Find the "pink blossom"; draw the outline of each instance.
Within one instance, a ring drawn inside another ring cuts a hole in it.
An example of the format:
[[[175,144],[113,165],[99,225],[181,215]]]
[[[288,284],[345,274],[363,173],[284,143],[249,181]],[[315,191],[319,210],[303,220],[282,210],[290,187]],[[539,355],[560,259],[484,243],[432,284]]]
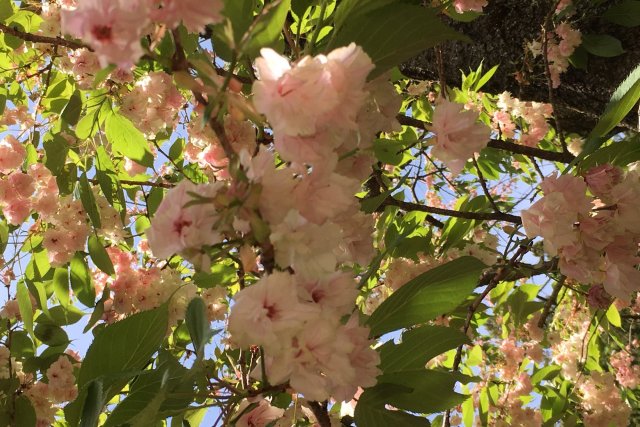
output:
[[[221,22],[223,18],[221,14],[223,6],[223,0],[155,0],[153,1],[162,8],[155,9],[151,12],[151,16],[154,21],[165,23],[170,28],[175,28],[182,22],[189,31],[197,33],[204,31],[206,25]]]
[[[587,171],[584,178],[591,192],[598,197],[608,199],[613,188],[622,181],[622,172],[619,168],[609,164],[605,164],[591,168]]]
[[[352,45],[338,49],[325,56],[305,57],[292,66],[287,59],[270,49],[262,49],[260,58],[256,59],[255,64],[260,79],[253,84],[254,104],[258,111],[266,115],[275,132],[295,136],[312,136],[327,125],[356,129],[356,116],[367,94],[363,90],[366,77],[373,68],[372,62],[360,47]]]
[[[149,23],[147,19],[149,4],[146,0],[82,0],[76,9],[62,9],[61,14],[61,23],[63,32],[81,39],[95,49],[102,66],[106,67],[110,62],[116,64],[122,68],[130,68],[142,56],[143,52],[140,42],[143,28]]]
[[[298,300],[295,280],[294,276],[287,273],[276,272],[264,277],[255,284],[244,289],[236,294],[229,318],[228,329],[232,337],[232,341],[241,348],[247,348],[252,345],[261,345],[268,349],[278,349],[301,327],[306,319],[315,312],[317,312],[317,308],[309,304],[303,304]]]
[[[306,176],[297,184],[293,194],[296,202],[296,206],[301,214],[308,220],[316,224],[321,224],[330,219],[344,212],[356,203],[355,194],[360,190],[360,183],[356,180],[345,177],[336,173],[326,176],[315,173]]]
[[[462,104],[451,102],[445,99],[439,99],[433,114],[433,121],[432,130],[435,134],[436,141],[431,153],[446,165],[455,176],[461,172],[467,160],[487,145],[490,137],[490,128],[483,124],[477,122],[478,114],[471,111],[465,111]]]
[[[3,205],[2,211],[8,222],[13,225],[18,225],[25,221],[29,215],[31,211],[31,207],[28,199],[21,198],[17,197],[19,198],[10,199],[4,207]]]
[[[210,198],[214,196],[221,187],[221,183],[197,185],[185,179],[166,194],[151,222],[151,226],[146,232],[151,251],[157,258],[165,258],[176,253],[181,253],[188,249],[199,250],[202,246],[216,244],[221,240],[221,236],[214,226],[217,219],[216,211]],[[205,200],[189,206],[186,204],[196,201],[195,195],[201,195]]]
[[[10,135],[6,135],[0,142],[0,172],[7,174],[19,168],[20,168],[26,157],[26,150],[16,138]]]
[[[258,401],[257,406],[247,412],[246,412],[235,421],[235,425],[238,427],[265,427],[269,425],[274,421],[280,419],[284,414],[284,410],[276,407],[271,406],[269,402],[263,399]],[[238,412],[240,413],[253,403],[247,401],[243,401],[238,408]]]

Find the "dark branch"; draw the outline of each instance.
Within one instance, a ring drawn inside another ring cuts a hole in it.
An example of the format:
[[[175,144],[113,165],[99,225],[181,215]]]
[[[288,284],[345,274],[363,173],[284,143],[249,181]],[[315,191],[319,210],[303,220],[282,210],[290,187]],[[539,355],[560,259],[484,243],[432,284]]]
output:
[[[36,43],[41,43],[67,47],[67,48],[76,50],[85,48],[89,50],[93,50],[91,48],[81,43],[59,37],[51,37],[33,34],[24,32],[0,23],[0,31],[18,38],[25,41]]]
[[[380,205],[379,210],[383,210],[387,206],[394,206],[406,211],[417,211],[440,215],[482,221],[502,221],[512,223],[518,225],[522,224],[521,217],[505,213],[500,213],[498,212],[490,213],[459,211],[440,208],[398,200],[389,195]]]

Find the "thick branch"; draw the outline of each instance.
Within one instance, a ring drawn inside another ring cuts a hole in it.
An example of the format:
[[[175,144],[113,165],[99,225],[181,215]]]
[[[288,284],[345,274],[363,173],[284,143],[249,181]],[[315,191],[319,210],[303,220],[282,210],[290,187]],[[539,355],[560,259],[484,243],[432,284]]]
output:
[[[406,211],[417,211],[446,216],[483,221],[502,221],[520,225],[522,222],[521,217],[509,214],[497,212],[491,213],[460,211],[445,209],[414,203],[397,200],[391,196],[389,196],[380,204],[380,209],[384,209],[385,206],[394,206]]]
[[[321,403],[313,401],[309,401],[309,406],[317,420],[318,424],[322,427],[331,427],[331,421],[327,411],[327,403],[325,402]]]
[[[67,47],[67,48],[76,50],[85,48],[91,50],[91,48],[81,43],[59,37],[51,37],[33,34],[24,32],[11,27],[4,24],[0,23],[0,31],[18,38],[25,41],[37,43],[41,43]]]
[[[565,153],[545,150],[500,140],[491,139],[486,146],[507,151],[517,154],[521,154],[555,162],[570,163],[575,157],[569,153]],[[397,120],[403,125],[420,128],[426,130],[428,126],[427,123],[417,119],[403,115],[398,115]]]

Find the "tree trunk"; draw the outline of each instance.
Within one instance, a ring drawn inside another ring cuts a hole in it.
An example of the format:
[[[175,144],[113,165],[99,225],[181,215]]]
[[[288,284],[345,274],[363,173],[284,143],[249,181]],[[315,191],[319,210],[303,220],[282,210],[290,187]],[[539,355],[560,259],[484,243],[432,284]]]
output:
[[[448,85],[459,85],[461,81],[461,69],[468,74],[468,67],[475,70],[482,60],[486,69],[499,63],[499,69],[491,80],[482,90],[492,93],[511,92],[513,96],[526,100],[549,102],[549,92],[543,59],[539,57],[534,59],[527,52],[526,43],[540,38],[547,15],[555,4],[556,0],[490,0],[484,14],[471,23],[450,22],[451,26],[470,37],[474,43],[448,42],[441,46],[443,62],[444,78]],[[626,53],[613,58],[605,58],[589,55],[587,69],[583,70],[570,66],[569,70],[561,75],[561,84],[554,92],[554,105],[558,119],[565,132],[583,132],[592,129],[614,90],[640,62],[640,27],[628,28],[607,22],[598,16],[618,1],[606,0],[599,6],[592,5],[596,1],[586,0],[573,0],[577,5],[577,12],[568,19],[584,34],[608,34],[620,40]],[[400,70],[408,77],[423,80],[440,80],[436,51],[432,49],[402,65]],[[623,126],[629,129],[638,129],[638,111],[634,109],[625,119]]]

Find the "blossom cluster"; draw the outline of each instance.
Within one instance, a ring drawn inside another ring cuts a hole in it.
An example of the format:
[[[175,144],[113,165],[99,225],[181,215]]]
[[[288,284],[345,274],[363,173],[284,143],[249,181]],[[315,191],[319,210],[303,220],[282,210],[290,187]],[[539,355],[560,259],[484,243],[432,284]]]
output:
[[[358,316],[352,315],[358,291],[353,274],[341,270],[341,266],[366,265],[373,255],[372,220],[361,212],[355,195],[372,164],[371,141],[377,131],[399,129],[394,117],[400,106],[392,87],[382,79],[365,82],[373,66],[367,55],[358,46],[352,45],[317,57],[304,57],[294,65],[267,48],[256,62],[259,79],[254,85],[254,105],[258,111],[265,114],[272,128],[274,146],[287,166],[278,168],[274,152],[262,148],[256,152],[245,148],[256,141],[245,126],[231,118],[225,119],[225,130],[236,140],[231,142],[248,182],[244,183],[228,171],[221,173],[228,163],[218,162],[214,177],[225,181],[196,185],[185,180],[167,193],[147,233],[151,252],[162,259],[178,252],[201,268],[208,268],[207,249],[235,236],[253,236],[262,252],[261,265],[256,267],[252,248],[243,247],[238,251],[248,271],[260,274],[261,278],[235,295],[228,324],[232,344],[242,348],[263,347],[264,356],[252,375],[275,384],[288,383],[307,398],[320,401],[332,397],[338,400],[350,400],[359,387],[372,386],[378,373],[378,354],[370,348],[369,329],[360,326]],[[220,143],[204,135],[208,147]]]
[[[549,130],[549,125],[546,120],[551,117],[553,113],[553,109],[550,104],[528,101],[522,101],[517,98],[513,98],[509,92],[504,92],[498,96],[497,107],[500,109],[493,113],[492,122],[494,128],[502,137],[511,139],[516,138],[516,124],[513,119],[521,119],[526,126],[519,126],[518,138],[520,143],[527,146],[533,147],[537,146],[547,134]]]
[[[560,74],[566,72],[569,66],[569,59],[576,49],[582,42],[582,36],[580,30],[576,29],[568,22],[562,22],[556,26],[553,32],[548,32],[546,43],[546,62],[548,62],[548,68],[552,85],[555,89],[561,85]],[[530,52],[536,57],[542,55],[545,44],[544,42],[535,41],[528,44]]]
[[[435,143],[431,152],[435,157],[444,163],[455,176],[460,173],[468,160],[488,144],[491,131],[489,127],[477,121],[479,116],[475,111],[464,111],[464,105],[439,98],[434,109],[431,129],[435,134]]]
[[[79,366],[79,361],[71,351],[58,357],[45,371],[46,381],[35,381],[33,374],[24,372],[22,364],[10,355],[10,350],[6,347],[0,345],[0,379],[17,378],[25,395],[30,401],[35,411],[38,427],[50,426],[54,423],[56,413],[61,403],[73,401],[79,395],[74,372]],[[71,362],[71,358],[75,359],[76,364]]]
[[[633,167],[626,173],[616,167],[606,164],[590,169],[583,178],[568,175],[548,177],[540,184],[545,196],[522,213],[523,224],[529,237],[542,236],[546,251],[553,256],[558,255],[560,259],[559,266],[562,274],[581,283],[602,286],[611,296],[628,301],[632,293],[639,289],[640,273],[635,267],[640,261],[636,254],[640,236],[640,224],[637,217],[640,175]],[[587,188],[593,196],[587,196]]]
[[[103,68],[111,63],[116,64],[122,68],[129,69],[144,53],[140,40],[145,35],[153,32],[152,24],[174,29],[181,23],[191,32],[203,31],[207,24],[221,22],[222,0],[78,0],[73,4],[64,5],[60,13],[61,31],[83,40],[95,51]],[[51,11],[52,21],[57,16]]]
[[[55,178],[43,164],[36,163],[27,168],[27,173],[22,172],[21,168],[26,156],[26,149],[14,136],[8,135],[0,143],[0,173],[4,174],[0,179],[0,204],[3,214],[9,223],[13,225],[18,225],[24,222],[34,209],[41,216],[46,218],[54,212],[57,206],[58,190]]]

